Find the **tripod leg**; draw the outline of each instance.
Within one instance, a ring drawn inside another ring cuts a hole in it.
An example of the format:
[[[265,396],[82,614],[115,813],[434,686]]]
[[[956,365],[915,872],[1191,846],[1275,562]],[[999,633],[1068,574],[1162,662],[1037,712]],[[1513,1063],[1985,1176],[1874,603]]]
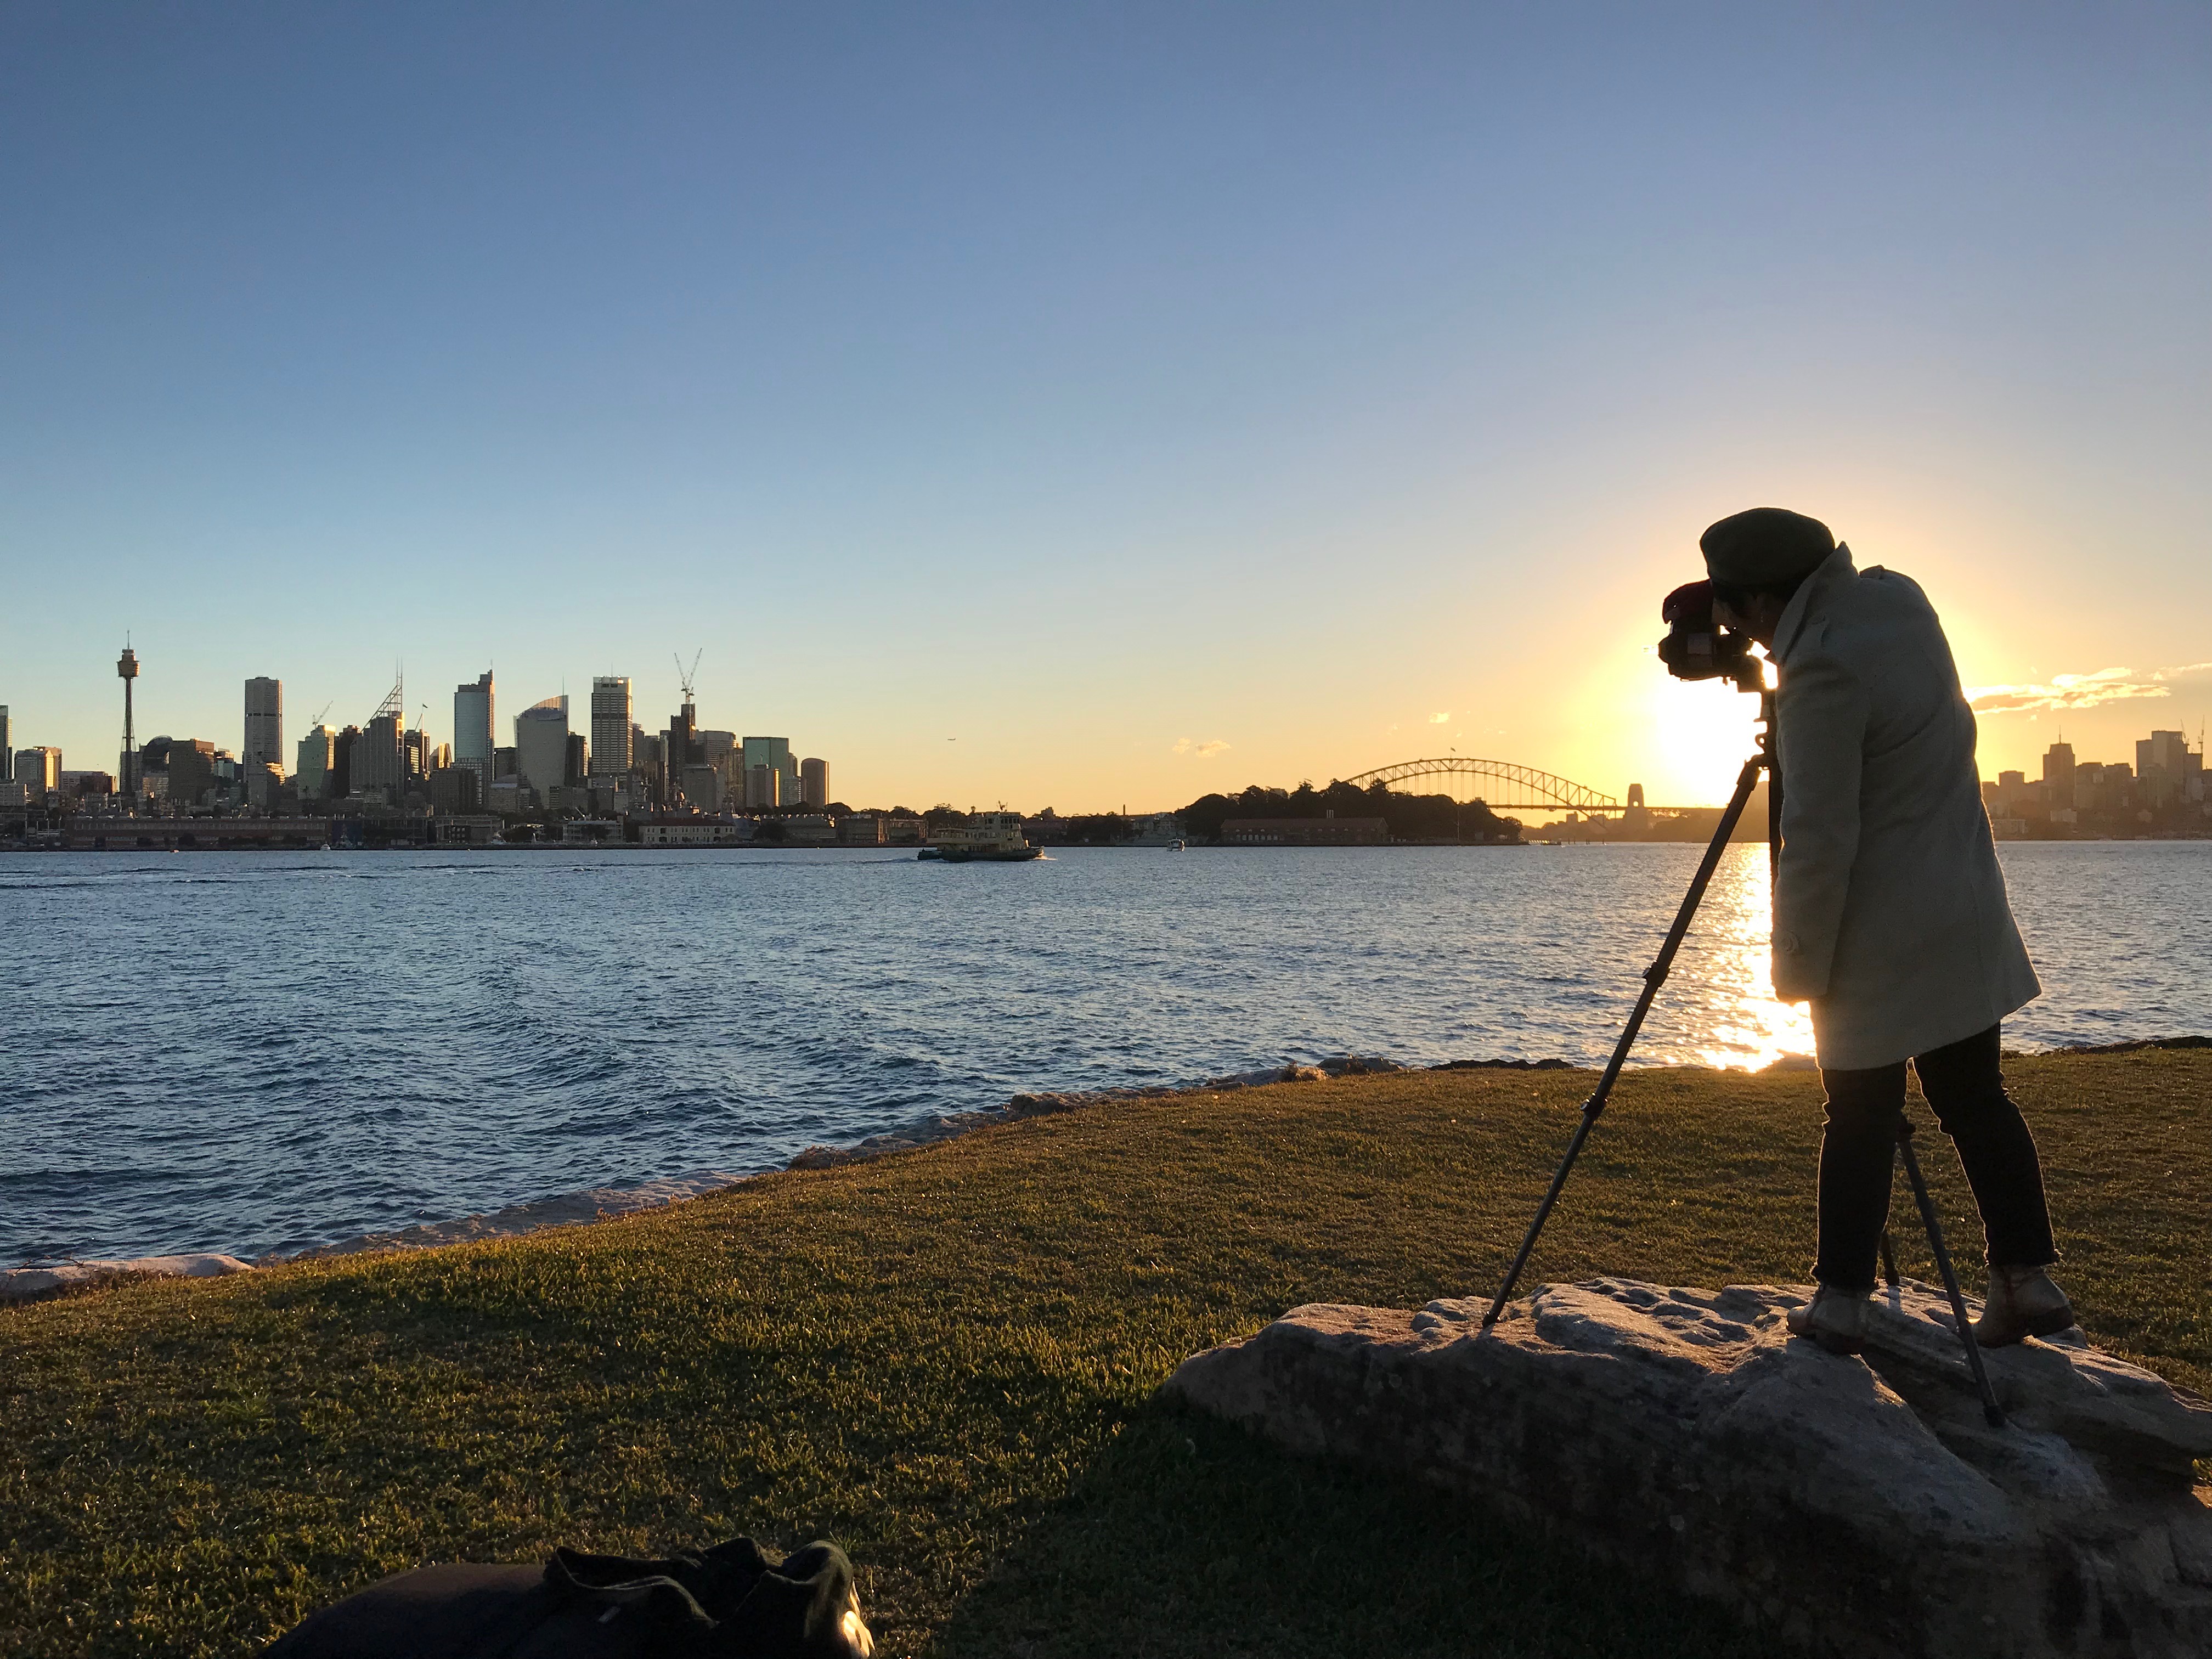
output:
[[[1989,1379],[1979,1346],[1970,1327],[1966,1307],[1943,1237],[1939,1218],[1923,1177],[1911,1142],[1911,1124],[1900,1115],[1899,1148],[1918,1209],[1926,1228],[1931,1248],[1976,1385],[1981,1395],[1985,1419],[1992,1427],[2003,1427],[2005,1419]]]
[[[1745,762],[1732,796],[1657,957],[1644,975],[1645,984],[1598,1085],[1583,1106],[1581,1121],[1481,1326],[1486,1328],[1495,1323],[1510,1297],[1573,1166],[1611,1092],[1656,996],[1669,974],[1674,958],[1766,761],[1759,755]]]
[[[1880,1255],[1884,1280],[1887,1287],[1893,1291],[1899,1287],[1900,1281],[1895,1261],[1892,1235],[1888,1228],[1885,1227],[1880,1238]]]

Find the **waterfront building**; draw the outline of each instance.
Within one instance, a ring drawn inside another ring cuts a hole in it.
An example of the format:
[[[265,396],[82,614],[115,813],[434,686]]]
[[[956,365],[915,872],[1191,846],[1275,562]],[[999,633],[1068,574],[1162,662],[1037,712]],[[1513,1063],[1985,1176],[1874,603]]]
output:
[[[1389,841],[1388,820],[1379,817],[1334,817],[1320,819],[1291,818],[1228,819],[1223,823],[1220,839],[1224,844],[1270,846],[1377,845]]]
[[[826,807],[829,801],[825,761],[811,757],[802,761],[800,766],[800,804],[817,810]]]
[[[483,804],[478,771],[474,768],[450,764],[432,771],[427,781],[427,793],[434,811],[447,814],[478,812]]]
[[[567,696],[563,694],[540,701],[514,718],[516,773],[526,787],[538,793],[541,800],[547,798],[547,792],[562,787],[568,781],[569,720]]]
[[[637,730],[634,720],[633,684],[629,676],[596,676],[592,683],[590,722],[590,771],[594,775],[617,776],[629,773],[633,764],[633,740]]]
[[[62,750],[50,746],[32,746],[15,751],[14,762],[14,781],[25,787],[30,800],[35,803],[48,794],[59,792],[61,787]]]
[[[303,801],[319,799],[329,792],[335,733],[326,726],[319,722],[297,741],[295,772],[297,788]]]
[[[494,733],[495,691],[493,673],[487,670],[477,682],[457,685],[453,702],[453,764],[473,769],[478,773],[482,792],[487,792],[495,775]]]
[[[263,764],[276,766],[282,772],[283,750],[283,690],[281,681],[265,677],[256,677],[245,681],[244,738],[240,759],[247,767]]]

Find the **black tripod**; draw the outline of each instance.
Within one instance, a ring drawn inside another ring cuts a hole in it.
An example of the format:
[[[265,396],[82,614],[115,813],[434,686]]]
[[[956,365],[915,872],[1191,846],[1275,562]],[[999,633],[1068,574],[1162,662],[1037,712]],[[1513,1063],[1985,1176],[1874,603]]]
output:
[[[1775,695],[1770,689],[1762,692],[1756,752],[1745,762],[1723,817],[1657,956],[1644,974],[1644,986],[1595,1091],[1589,1097],[1565,1155],[1481,1326],[1486,1329],[1498,1320],[1607,1101],[1685,937],[1762,771],[1769,775],[1769,853],[1771,874],[1779,854],[1782,790],[1775,758]],[[1911,1123],[1899,1113],[1898,1147],[1989,1423],[1998,1427],[2004,1421],[1972,1334],[1936,1212],[1913,1150]],[[1884,1231],[1881,1255],[1887,1280],[1893,1290],[1899,1283],[1890,1237]]]

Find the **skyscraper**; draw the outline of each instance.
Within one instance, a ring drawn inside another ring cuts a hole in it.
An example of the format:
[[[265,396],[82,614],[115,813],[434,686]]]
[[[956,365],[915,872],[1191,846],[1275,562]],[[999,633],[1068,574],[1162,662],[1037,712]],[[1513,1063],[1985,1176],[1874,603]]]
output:
[[[2069,808],[2073,807],[2076,766],[2075,753],[2070,744],[2055,741],[2046,750],[2042,762],[2042,781],[2051,788],[2051,804],[2055,807]]]
[[[799,805],[802,799],[801,784],[797,762],[791,754],[788,740],[783,738],[748,736],[742,739],[742,770],[746,779],[747,804],[751,805],[757,790],[751,777],[757,768],[766,766],[778,774],[775,799],[763,804],[788,806]]]
[[[8,707],[0,704],[0,783],[12,779],[11,724]]]
[[[517,772],[528,787],[538,792],[542,802],[548,799],[545,792],[563,787],[567,775],[569,734],[568,699],[565,694],[541,701],[521,713],[514,720]]]
[[[805,806],[818,810],[826,806],[829,801],[826,762],[821,759],[810,757],[801,762],[801,800]]]
[[[403,714],[386,708],[371,719],[361,732],[352,750],[351,792],[358,795],[380,791],[386,801],[397,805],[404,796],[405,780],[403,750]]]
[[[258,676],[245,682],[245,720],[241,763],[247,766],[270,764],[283,768],[283,690],[280,680]]]
[[[303,800],[319,799],[329,791],[333,760],[333,744],[336,734],[327,726],[319,723],[298,741],[295,769],[297,787]]]
[[[603,676],[594,678],[592,685],[589,739],[590,772],[594,775],[622,776],[632,770],[633,693],[629,677]]]
[[[59,791],[63,750],[52,746],[36,746],[16,751],[14,766],[14,781],[27,787],[33,803],[42,800],[46,794]]]
[[[477,770],[479,779],[479,799],[488,799],[494,773],[494,727],[495,702],[493,673],[487,670],[476,683],[458,685],[454,696],[453,764]]]

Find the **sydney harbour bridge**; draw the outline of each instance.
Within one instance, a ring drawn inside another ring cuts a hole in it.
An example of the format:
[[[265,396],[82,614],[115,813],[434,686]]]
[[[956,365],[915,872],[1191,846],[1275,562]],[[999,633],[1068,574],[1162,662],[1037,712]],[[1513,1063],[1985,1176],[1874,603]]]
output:
[[[1341,781],[1363,788],[1378,783],[1395,788],[1420,783],[1407,793],[1447,793],[1463,802],[1479,799],[1493,810],[1556,811],[1619,813],[1624,810],[1623,802],[1571,781],[1530,766],[1503,761],[1455,756],[1409,760],[1364,772]]]

